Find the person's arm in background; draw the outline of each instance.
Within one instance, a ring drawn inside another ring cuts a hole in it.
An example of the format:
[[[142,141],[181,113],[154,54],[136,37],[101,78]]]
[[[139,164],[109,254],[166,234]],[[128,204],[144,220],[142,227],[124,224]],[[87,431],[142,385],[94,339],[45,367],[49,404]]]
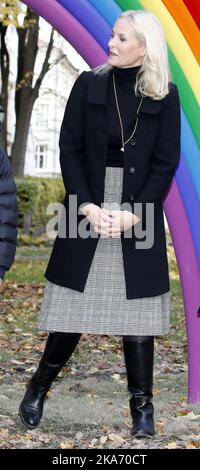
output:
[[[0,148],[0,288],[4,279],[5,271],[10,269],[14,261],[16,249],[17,241],[18,207],[16,193],[16,186],[13,178],[11,166],[8,158],[4,150]]]

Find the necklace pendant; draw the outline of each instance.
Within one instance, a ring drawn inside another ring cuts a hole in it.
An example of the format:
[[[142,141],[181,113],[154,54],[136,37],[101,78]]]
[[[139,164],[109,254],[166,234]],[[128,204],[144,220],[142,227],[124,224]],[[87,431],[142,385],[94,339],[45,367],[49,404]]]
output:
[[[123,153],[124,152],[124,148],[123,147],[120,149]]]

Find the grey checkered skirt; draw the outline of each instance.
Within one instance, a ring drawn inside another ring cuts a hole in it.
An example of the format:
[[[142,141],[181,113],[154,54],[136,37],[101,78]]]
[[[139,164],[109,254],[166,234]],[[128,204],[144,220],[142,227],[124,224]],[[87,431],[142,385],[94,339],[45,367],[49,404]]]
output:
[[[169,332],[170,328],[170,291],[157,296],[133,299],[127,299],[123,263],[123,256],[120,237],[106,238],[102,236],[99,239],[89,272],[84,292],[57,285],[47,280],[45,287],[38,325],[38,329],[49,331],[71,332],[118,335],[160,335]],[[106,167],[104,201],[104,208],[112,210],[120,208],[123,178],[123,167]]]

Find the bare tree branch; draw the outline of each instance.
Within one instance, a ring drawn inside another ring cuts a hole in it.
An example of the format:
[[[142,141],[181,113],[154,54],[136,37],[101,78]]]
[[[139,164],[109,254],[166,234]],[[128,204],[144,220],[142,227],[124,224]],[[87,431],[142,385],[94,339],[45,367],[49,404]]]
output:
[[[49,60],[53,46],[54,34],[54,30],[52,27],[50,38],[47,49],[45,57],[41,71],[39,76],[37,80],[33,89],[32,99],[35,101],[35,100],[38,96],[40,87],[44,77],[49,70],[50,69],[50,65]]]

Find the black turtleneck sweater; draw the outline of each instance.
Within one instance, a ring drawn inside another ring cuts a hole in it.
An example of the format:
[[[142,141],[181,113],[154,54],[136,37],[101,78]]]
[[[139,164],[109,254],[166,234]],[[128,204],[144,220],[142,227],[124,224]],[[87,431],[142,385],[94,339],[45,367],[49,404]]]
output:
[[[124,159],[127,147],[131,145],[131,139],[125,146],[125,153],[120,150],[122,146],[121,129],[115,98],[112,75],[114,72],[118,100],[124,133],[124,142],[128,139],[133,131],[136,119],[136,113],[138,105],[138,101],[135,95],[134,88],[137,74],[141,66],[135,66],[127,68],[120,68],[114,66],[111,75],[108,91],[108,148],[106,166],[124,167]]]

